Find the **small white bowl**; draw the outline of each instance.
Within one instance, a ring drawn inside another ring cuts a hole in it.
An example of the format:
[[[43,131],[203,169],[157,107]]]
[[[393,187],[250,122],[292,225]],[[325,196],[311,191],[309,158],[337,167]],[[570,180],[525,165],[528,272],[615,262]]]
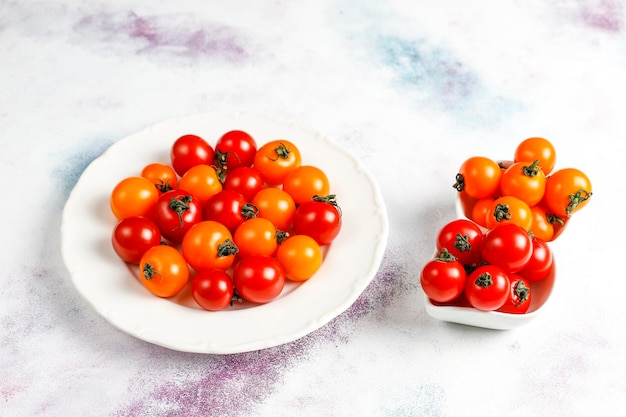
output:
[[[432,301],[429,297],[425,295],[425,306],[427,313],[432,317],[444,321],[473,326],[491,329],[504,330],[512,329],[523,325],[537,317],[545,307],[553,289],[555,280],[556,272],[555,260],[553,260],[553,264],[547,276],[543,279],[537,282],[531,282],[530,285],[532,296],[531,303],[528,310],[525,314],[517,314],[505,313],[494,311],[481,311],[469,306],[461,306],[453,305],[453,302],[447,303],[439,303]],[[455,206],[457,217],[467,219],[458,195],[455,201]]]

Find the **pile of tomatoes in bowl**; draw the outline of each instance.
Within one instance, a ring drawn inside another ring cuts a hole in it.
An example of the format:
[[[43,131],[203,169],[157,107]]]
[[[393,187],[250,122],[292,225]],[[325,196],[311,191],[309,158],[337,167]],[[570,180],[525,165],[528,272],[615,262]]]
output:
[[[448,319],[435,310],[439,307],[458,308],[450,321],[499,328],[497,316],[510,323],[511,315],[525,315],[536,313],[549,297],[554,281],[556,268],[554,255],[549,243],[560,237],[565,227],[580,209],[586,206],[592,195],[592,185],[586,174],[577,168],[555,169],[556,152],[552,143],[543,137],[532,137],[519,142],[510,161],[499,161],[483,156],[471,156],[461,164],[453,186],[458,192],[457,206],[458,218],[445,224],[439,231],[435,241],[436,255],[424,265],[419,279],[427,299],[427,309],[434,317]],[[483,317],[478,313],[490,314],[489,318]],[[473,318],[462,317],[467,312]]]
[[[301,282],[310,279],[321,266],[326,250],[341,230],[342,214],[326,174],[319,167],[305,164],[297,145],[286,139],[276,139],[259,146],[251,135],[241,130],[230,130],[219,137],[214,144],[197,135],[187,134],[173,140],[170,151],[170,163],[154,162],[137,169],[137,175],[121,179],[110,193],[110,207],[117,221],[112,233],[111,242],[116,254],[138,272],[137,276],[147,290],[159,297],[173,297],[189,286],[193,299],[201,308],[211,311],[222,310],[237,301],[258,304],[268,303],[280,295],[287,280]]]

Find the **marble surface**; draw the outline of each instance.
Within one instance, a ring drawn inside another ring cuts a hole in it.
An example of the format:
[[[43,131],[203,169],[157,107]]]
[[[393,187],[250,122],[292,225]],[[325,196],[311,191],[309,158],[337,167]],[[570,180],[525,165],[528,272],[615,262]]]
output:
[[[626,389],[626,342],[622,237],[625,232],[619,203],[625,162],[626,2],[608,0],[472,2],[456,1],[217,1],[135,2],[128,0],[94,1],[0,1],[0,168],[5,182],[0,283],[0,411],[2,416],[442,416],[620,416]],[[99,316],[74,288],[60,254],[60,222],[65,201],[86,166],[116,141],[151,124],[180,115],[220,110],[258,112],[292,120],[323,132],[354,153],[378,181],[388,209],[390,233],[386,254],[375,279],[351,307],[321,328],[291,343],[259,351],[228,355],[188,354],[156,346],[122,333]],[[556,145],[559,165],[583,168],[594,184],[594,197],[553,247],[560,265],[555,290],[545,311],[531,323],[512,331],[494,331],[436,321],[426,314],[418,275],[432,253],[435,231],[454,216],[453,176],[464,158],[477,154],[506,159],[521,138],[544,135]]]

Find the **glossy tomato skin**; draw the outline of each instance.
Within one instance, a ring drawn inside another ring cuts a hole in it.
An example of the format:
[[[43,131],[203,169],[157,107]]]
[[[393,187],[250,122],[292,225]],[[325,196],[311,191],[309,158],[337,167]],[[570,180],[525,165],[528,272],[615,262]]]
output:
[[[113,231],[112,236],[112,245],[117,255],[126,262],[138,264],[145,252],[152,247],[161,244],[161,234],[158,227],[152,220],[142,217],[131,217],[118,222]]]
[[[157,201],[159,197],[159,193],[157,189],[151,181],[141,176],[132,176],[123,179],[115,186],[110,195],[110,207],[114,215],[119,221],[129,217],[150,217]]]
[[[247,201],[251,201],[258,192],[264,188],[265,181],[261,173],[255,168],[242,166],[227,172],[223,187],[224,189],[236,191],[243,195]]]
[[[322,264],[323,260],[323,253],[318,243],[311,237],[304,235],[293,235],[284,240],[278,247],[276,254],[276,258],[284,269],[286,278],[292,281],[304,281],[309,279],[318,271]]]
[[[256,217],[244,221],[235,231],[233,238],[235,244],[238,248],[238,258],[246,257],[250,255],[257,255],[274,256],[278,247],[278,237],[276,228],[271,221],[264,218]]]
[[[258,255],[253,255],[242,258],[235,266],[233,272],[233,280],[236,291],[244,300],[258,304],[263,304],[274,300],[283,290],[285,283],[285,273],[283,268],[279,262],[273,257]]]
[[[330,183],[324,171],[315,166],[309,165],[301,165],[287,175],[283,183],[283,190],[290,194],[297,205],[302,204],[313,199],[314,196],[327,196],[330,192]]]
[[[334,197],[331,194],[332,199],[312,200],[300,205],[296,210],[293,222],[293,229],[296,234],[302,234],[310,236],[321,246],[328,245],[337,237],[340,232],[342,225],[342,213]]]
[[[486,225],[488,229],[494,228],[498,225],[509,223],[513,223],[522,227],[526,230],[530,230],[532,226],[532,212],[529,205],[525,202],[516,197],[509,195],[505,195],[494,200],[491,205],[487,214],[486,221]]]
[[[196,135],[189,134],[182,136],[175,140],[171,148],[170,155],[171,165],[179,176],[184,175],[192,166],[203,164],[212,165],[215,157],[215,152],[212,146],[204,139]]]
[[[531,282],[536,282],[545,278],[548,274],[552,266],[553,260],[553,255],[548,243],[536,237],[531,237],[532,245],[532,253],[531,257],[522,269],[517,273]]]
[[[300,152],[297,146],[291,142],[286,140],[275,140],[266,143],[259,148],[254,159],[254,167],[260,171],[267,184],[273,186],[282,184],[287,175],[296,168],[301,165],[302,160]]]
[[[556,159],[556,153],[555,148],[549,140],[541,137],[530,137],[520,142],[514,152],[514,162],[531,161],[538,160],[541,167],[545,175],[549,175],[552,171],[555,165]]]
[[[171,190],[161,195],[158,200],[153,214],[153,218],[160,230],[163,237],[173,243],[180,243],[183,237],[188,230],[203,219],[200,203],[195,197],[185,191],[177,190]]]
[[[531,258],[533,249],[532,242],[529,233],[520,226],[512,223],[508,223],[497,226],[486,233],[483,239],[481,250],[481,259],[489,264],[497,266],[503,269],[507,272],[517,272],[521,270]]]
[[[508,298],[510,290],[510,282],[507,273],[499,267],[494,265],[484,265],[477,268],[471,273],[467,277],[465,289],[465,294],[472,307],[482,311],[492,311],[502,307]]]
[[[232,303],[234,292],[234,288],[231,277],[225,271],[217,269],[211,269],[200,272],[193,278],[191,288],[192,296],[198,305],[204,309],[210,311],[221,311]]]
[[[209,220],[203,220],[190,228],[184,236],[181,245],[183,255],[189,264],[195,271],[200,272],[207,269],[217,269],[228,270],[232,265],[235,259],[238,249],[232,240],[232,236],[228,229],[221,223]]]
[[[575,168],[563,168],[552,173],[548,178],[546,184],[545,196],[543,201],[546,205],[551,213],[563,218],[567,218],[585,206],[589,201],[592,195],[592,185],[587,175],[583,172]]]
[[[139,265],[140,279],[143,285],[152,293],[160,297],[171,297],[177,294],[184,288],[188,281],[189,275],[189,271],[187,263],[178,250],[168,245],[158,245],[147,250],[142,257]]]
[[[278,230],[285,231],[291,228],[296,210],[296,205],[292,197],[285,191],[279,188],[271,187],[266,187],[257,193],[251,202],[258,210],[258,217],[266,218],[272,222]]]
[[[480,261],[481,245],[483,237],[483,233],[480,227],[475,223],[466,219],[456,219],[445,224],[440,230],[436,238],[436,242],[437,250],[440,251],[444,248],[462,264],[470,266],[476,264]]]
[[[506,196],[513,196],[523,201],[530,207],[539,203],[543,198],[545,192],[546,182],[546,177],[543,171],[539,165],[539,160],[529,162],[523,161],[514,163],[505,170],[502,175],[500,185],[501,195]]]
[[[249,167],[253,164],[255,155],[257,151],[257,144],[253,137],[246,132],[239,130],[232,130],[222,135],[217,141],[215,147],[215,161],[217,165],[225,168],[229,171],[241,166]]]
[[[447,302],[457,299],[464,291],[467,276],[463,265],[452,257],[440,254],[425,264],[420,275],[420,282],[423,290],[430,299],[437,302]]]
[[[223,189],[223,186],[220,180],[218,172],[215,167],[202,164],[201,164],[190,167],[180,179],[178,185],[178,189],[183,190],[190,193],[199,200],[201,205],[203,205],[214,195]]]
[[[167,164],[156,162],[146,165],[141,172],[141,176],[149,180],[153,183],[160,193],[162,193],[176,188],[178,180],[177,174],[171,166]]]
[[[492,159],[480,156],[475,156],[467,159],[463,162],[459,169],[454,186],[458,191],[464,191],[471,197],[475,199],[479,199],[494,195],[498,193],[502,172],[500,166]]]
[[[237,228],[242,222],[246,220],[244,208],[247,203],[246,199],[241,194],[236,191],[230,190],[222,190],[211,197],[203,207],[203,218],[206,220],[211,220],[219,222],[228,228],[231,233],[234,233]],[[251,206],[250,211],[255,211]]]
[[[524,314],[528,312],[532,299],[532,289],[527,280],[516,274],[509,274],[510,287],[509,294],[505,303],[496,311],[511,314]]]

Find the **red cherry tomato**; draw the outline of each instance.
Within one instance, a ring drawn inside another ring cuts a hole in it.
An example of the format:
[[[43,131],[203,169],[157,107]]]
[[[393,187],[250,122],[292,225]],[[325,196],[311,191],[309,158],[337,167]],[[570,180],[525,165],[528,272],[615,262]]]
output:
[[[152,247],[161,244],[161,234],[158,227],[152,220],[142,217],[131,217],[120,221],[115,227],[112,234],[112,245],[117,255],[126,262],[138,264],[145,252]]]
[[[447,302],[455,299],[461,295],[465,287],[466,277],[466,273],[463,265],[459,262],[444,248],[436,257],[425,264],[420,275],[420,282],[423,290],[430,299],[437,302]]]
[[[259,170],[253,167],[246,167],[242,166],[227,172],[223,186],[224,189],[236,191],[243,195],[247,201],[251,201],[258,192],[264,188],[265,181]]]
[[[218,166],[231,170],[241,166],[249,167],[253,164],[255,155],[257,151],[257,145],[255,140],[246,132],[239,130],[232,130],[221,136],[217,141],[215,147],[215,161]]]
[[[532,299],[532,290],[527,280],[516,274],[509,274],[510,288],[507,300],[502,307],[498,308],[496,311],[513,314],[525,314],[529,309]]]
[[[232,303],[234,292],[234,288],[231,277],[225,271],[217,269],[212,269],[199,272],[192,281],[191,290],[192,296],[198,305],[204,309],[210,311],[218,311],[224,309]]]
[[[546,277],[552,266],[553,260],[553,256],[551,250],[546,242],[536,237],[531,237],[532,245],[532,253],[531,257],[522,269],[517,273],[520,275],[528,280],[528,281],[533,282],[539,281]]]
[[[342,216],[341,211],[337,203],[335,195],[320,197],[314,197],[313,200],[303,203],[297,208],[293,223],[294,232],[297,234],[302,234],[310,236],[320,245],[328,245],[336,238],[340,231],[342,226]]]
[[[182,176],[187,170],[196,165],[204,164],[207,165],[212,165],[214,161],[215,152],[211,145],[202,138],[196,135],[189,134],[179,137],[173,144],[170,153],[171,165],[179,176]]]
[[[246,199],[238,192],[231,190],[222,190],[210,198],[204,206],[203,211],[205,220],[213,220],[221,223],[228,228],[231,233],[234,233],[238,226],[248,218],[256,216],[257,209],[252,205],[247,203]]]
[[[471,306],[479,310],[486,311],[491,311],[496,310],[504,305],[509,295],[510,289],[510,282],[507,273],[499,267],[494,265],[484,265],[477,268],[467,277],[465,291],[466,296]]]
[[[161,195],[155,207],[153,218],[160,230],[164,238],[174,243],[180,243],[186,232],[194,225],[202,220],[202,213],[199,201],[193,196],[186,191],[178,190],[171,190]]]
[[[254,303],[261,304],[269,302],[275,299],[283,290],[285,283],[285,273],[283,268],[279,262],[273,257],[258,255],[252,255],[242,258],[235,266],[233,272],[233,280],[236,291],[244,300]]]
[[[480,259],[480,253],[483,236],[483,232],[477,224],[469,220],[463,219],[458,219],[449,222],[441,228],[437,236],[436,241],[437,250],[440,251],[444,248],[462,264],[470,266],[478,263]]]
[[[525,229],[518,225],[511,223],[506,223],[495,227],[487,232],[483,239],[481,250],[481,258],[489,264],[497,266],[503,269],[507,272],[516,272],[521,270],[531,258],[533,249],[532,242],[529,234]]]

